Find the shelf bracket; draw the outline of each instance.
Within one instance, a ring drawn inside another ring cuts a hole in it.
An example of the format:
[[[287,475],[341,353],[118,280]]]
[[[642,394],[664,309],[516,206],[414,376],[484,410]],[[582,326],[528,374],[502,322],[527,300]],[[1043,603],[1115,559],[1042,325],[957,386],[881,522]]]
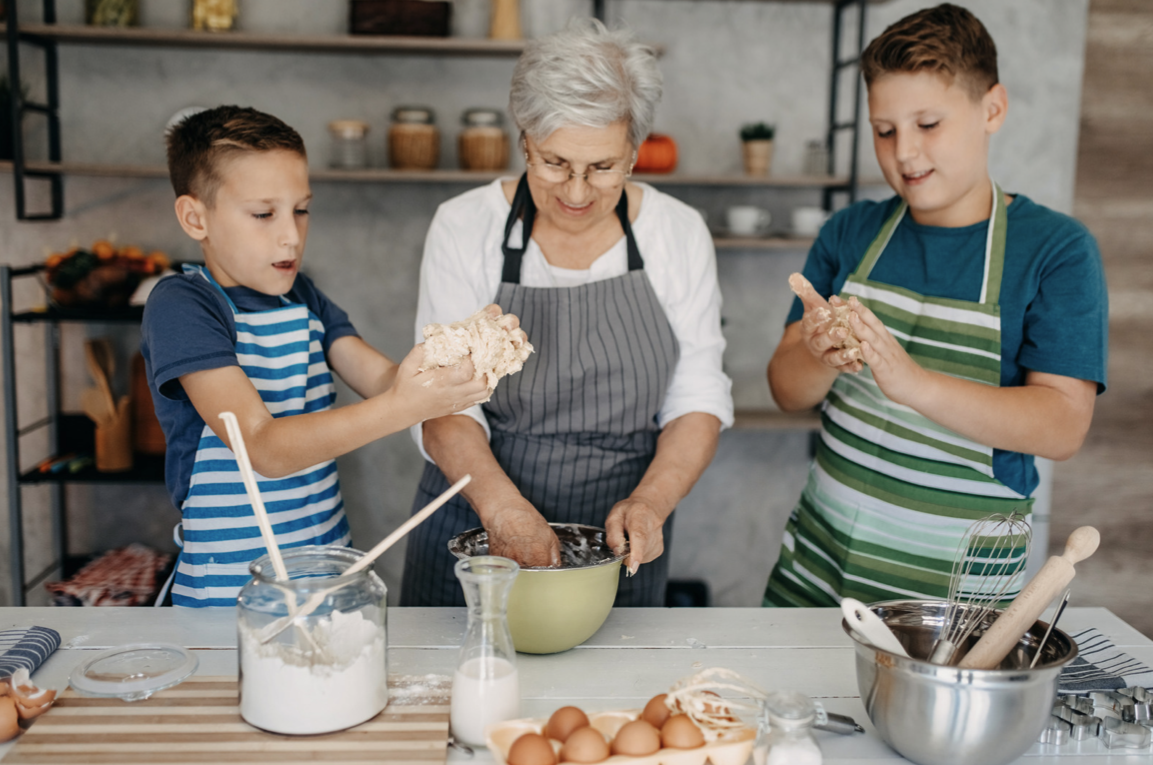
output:
[[[849,205],[856,201],[859,183],[858,174],[858,159],[860,134],[862,82],[860,74],[860,62],[865,46],[867,0],[835,0],[833,12],[828,125],[826,140],[828,175],[835,175],[838,133],[849,132],[851,136],[848,184],[842,189],[825,189],[823,196],[823,206],[827,212],[833,210],[834,194],[841,193],[847,194]],[[838,121],[841,72],[855,66],[857,70],[853,91],[852,119],[845,121]],[[851,7],[857,8],[856,53],[845,60],[840,57],[846,14]]]
[[[59,81],[57,44],[52,40],[21,39],[17,11],[18,0],[1,0],[6,12],[6,34],[10,99],[10,113],[2,118],[7,118],[11,129],[13,172],[17,221],[43,221],[58,220],[63,217],[63,176],[60,172],[27,170],[23,130],[24,117],[28,112],[42,114],[47,121],[48,157],[51,163],[61,162],[61,135],[59,115]],[[46,86],[46,98],[43,103],[29,102],[23,89],[20,74],[20,46],[22,42],[38,47],[43,51]],[[27,181],[31,178],[48,180],[50,188],[50,212],[28,212]],[[44,24],[56,24],[55,0],[43,0]]]

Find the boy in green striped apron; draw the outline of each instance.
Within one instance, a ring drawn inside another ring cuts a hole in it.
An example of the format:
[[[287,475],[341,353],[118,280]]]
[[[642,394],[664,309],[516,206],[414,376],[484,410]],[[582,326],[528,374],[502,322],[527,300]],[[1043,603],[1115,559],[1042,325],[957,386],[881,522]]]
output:
[[[185,267],[185,273],[163,279],[147,299],[142,329],[142,351],[154,404],[167,440],[166,480],[172,499],[183,515],[177,538],[182,548],[171,584],[173,604],[190,607],[235,606],[238,590],[250,578],[246,566],[265,550],[220,414],[231,410],[237,417],[278,544],[283,547],[350,543],[334,458],[386,435],[469,406],[489,396],[484,381],[474,381],[472,364],[419,373],[423,355],[419,346],[398,365],[360,339],[346,314],[300,273],[308,227],[311,193],[304,145],[298,133],[278,119],[249,108],[225,106],[190,115],[168,132],[168,155],[178,223],[202,248],[206,265]],[[365,400],[336,409],[333,371]]]
[[[823,228],[803,271],[814,287],[796,302],[767,372],[774,399],[787,412],[822,406],[822,430],[808,483],[788,523],[781,552],[764,593],[765,606],[831,606],[847,595],[867,602],[893,598],[945,597],[957,545],[970,522],[992,513],[1029,515],[1038,481],[1033,454],[1063,461],[1078,451],[1090,424],[1096,395],[1105,389],[1107,301],[1101,261],[1094,239],[1082,225],[1019,194],[1008,196],[988,177],[988,142],[1007,117],[1008,98],[998,79],[995,45],[982,24],[969,11],[947,4],[918,12],[890,26],[862,55],[876,155],[886,179],[898,196],[884,202],[861,202],[839,212]],[[860,347],[842,348],[848,330],[832,329],[821,308],[849,303],[851,330]]]

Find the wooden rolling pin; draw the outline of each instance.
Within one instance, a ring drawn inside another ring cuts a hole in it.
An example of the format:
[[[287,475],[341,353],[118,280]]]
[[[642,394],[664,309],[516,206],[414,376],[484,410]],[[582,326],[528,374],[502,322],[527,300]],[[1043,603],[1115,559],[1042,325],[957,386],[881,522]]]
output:
[[[1094,527],[1086,526],[1077,529],[1069,536],[1063,555],[1050,557],[1042,568],[959,663],[960,668],[981,669],[996,669],[1020,639],[1039,617],[1057,595],[1063,592],[1075,575],[1075,564],[1091,556],[1100,544],[1100,534]]]

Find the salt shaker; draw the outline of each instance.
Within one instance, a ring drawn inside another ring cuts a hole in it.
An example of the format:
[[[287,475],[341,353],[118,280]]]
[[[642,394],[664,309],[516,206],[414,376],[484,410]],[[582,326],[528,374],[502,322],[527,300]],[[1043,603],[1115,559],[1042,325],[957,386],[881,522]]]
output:
[[[450,725],[453,737],[460,742],[475,745],[485,745],[484,731],[488,725],[518,718],[520,714],[519,681],[513,644],[507,620],[508,597],[519,570],[518,564],[510,559],[494,556],[476,556],[456,562],[454,570],[463,588],[468,609],[468,625],[453,682],[450,711]]]
[[[769,693],[764,702],[764,713],[761,723],[762,729],[767,728],[764,745],[768,749],[764,765],[821,765],[823,757],[813,733],[813,726],[816,720],[816,708],[808,697],[796,691],[780,691]]]

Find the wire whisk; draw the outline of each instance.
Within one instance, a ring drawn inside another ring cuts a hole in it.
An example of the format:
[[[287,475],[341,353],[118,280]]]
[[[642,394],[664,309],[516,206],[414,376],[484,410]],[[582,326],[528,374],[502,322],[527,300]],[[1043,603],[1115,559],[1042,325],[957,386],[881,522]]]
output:
[[[1031,547],[1031,527],[1022,514],[1014,512],[1009,515],[994,514],[974,522],[960,540],[952,569],[944,624],[929,660],[937,664],[953,664],[958,650],[1003,602],[1014,597],[1020,589]]]

